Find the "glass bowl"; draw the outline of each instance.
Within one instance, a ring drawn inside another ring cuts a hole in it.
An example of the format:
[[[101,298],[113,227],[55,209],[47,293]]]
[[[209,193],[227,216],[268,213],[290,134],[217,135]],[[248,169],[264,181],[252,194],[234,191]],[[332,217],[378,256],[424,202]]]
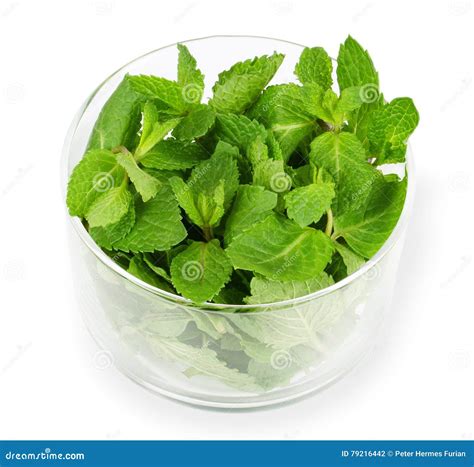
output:
[[[114,364],[120,371],[147,389],[185,402],[206,406],[228,408],[250,408],[285,402],[324,388],[351,370],[373,345],[393,290],[403,239],[413,195],[412,159],[408,153],[407,171],[410,177],[405,205],[398,223],[392,234],[380,251],[358,271],[330,287],[300,298],[272,304],[234,306],[211,304],[197,306],[182,297],[160,290],[130,275],[103,252],[94,242],[78,218],[69,218],[70,249],[77,300],[87,326],[102,350],[97,355],[97,365]],[[62,172],[64,193],[69,175],[82,156],[95,121],[103,105],[125,74],[153,74],[175,80],[177,57],[176,44],[149,53],[127,64],[104,81],[83,104],[73,121],[65,141]],[[287,56],[272,83],[294,81],[293,69],[304,46],[284,41],[260,37],[215,36],[185,42],[206,76],[206,88],[209,92],[220,71],[241,60],[275,51],[283,52]]]

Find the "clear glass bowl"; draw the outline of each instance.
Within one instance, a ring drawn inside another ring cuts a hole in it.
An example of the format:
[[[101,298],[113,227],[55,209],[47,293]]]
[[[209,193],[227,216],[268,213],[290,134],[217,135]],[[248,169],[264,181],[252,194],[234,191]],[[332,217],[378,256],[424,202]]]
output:
[[[152,391],[186,402],[206,406],[232,408],[250,408],[285,402],[321,389],[351,370],[371,347],[384,314],[390,303],[408,216],[413,197],[412,157],[408,155],[408,170],[410,178],[405,206],[395,230],[380,251],[358,271],[333,286],[300,298],[272,304],[238,306],[210,304],[199,307],[178,296],[158,289],[145,283],[126,272],[98,247],[77,218],[69,218],[70,248],[78,302],[88,328],[102,349],[98,364],[112,363],[127,376]],[[72,122],[64,147],[62,181],[65,193],[69,174],[82,157],[92,128],[103,105],[125,74],[153,74],[175,80],[177,51],[174,43],[140,57],[121,68],[101,84],[85,102]],[[293,70],[303,46],[289,42],[259,37],[214,36],[186,42],[206,76],[206,88],[209,92],[219,72],[237,61],[278,50],[287,57],[272,83],[294,81]]]

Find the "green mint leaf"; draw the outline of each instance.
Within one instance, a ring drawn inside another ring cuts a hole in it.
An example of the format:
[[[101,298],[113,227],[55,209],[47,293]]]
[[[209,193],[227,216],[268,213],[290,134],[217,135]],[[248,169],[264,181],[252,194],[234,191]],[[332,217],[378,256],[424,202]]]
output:
[[[201,101],[204,90],[204,76],[198,68],[195,58],[191,54],[186,46],[182,44],[178,44],[178,48],[179,52],[178,57],[178,84],[183,87],[185,99],[189,100],[192,103],[198,103]]]
[[[141,104],[144,100],[143,96],[135,92],[131,86],[127,74],[105,104],[100,113],[92,131],[87,148],[88,150],[97,149],[112,149],[122,144],[131,149],[131,143],[140,127]]]
[[[311,144],[310,160],[315,164],[327,170],[334,179],[336,186],[336,202],[334,206],[336,212],[340,213],[350,209],[354,209],[363,203],[374,186],[382,180],[383,176],[377,169],[367,162],[367,155],[364,148],[355,135],[344,132],[340,133],[326,132],[316,138]]]
[[[360,108],[364,102],[364,97],[362,94],[362,87],[358,86],[351,86],[353,87],[348,87],[342,90],[337,104],[337,111],[342,114],[344,119],[346,119],[349,113]]]
[[[205,193],[201,192],[197,194],[197,208],[201,215],[204,221],[204,225],[201,227],[212,227],[218,224],[224,214],[225,190],[224,180],[221,179],[214,189],[214,193]]]
[[[135,209],[134,204],[132,201],[127,212],[117,223],[107,225],[106,227],[97,227],[89,228],[89,233],[96,243],[100,246],[109,250],[112,250],[115,243],[116,243],[126,236],[131,230],[135,222]]]
[[[400,182],[386,182],[383,184],[377,184],[372,191],[365,204],[355,211],[351,211],[336,217],[334,221],[334,238],[343,237],[353,251],[365,258],[369,258],[375,254],[382,246],[389,237],[399,218],[405,201],[407,182],[406,178]]]
[[[335,195],[334,184],[330,183],[314,183],[303,187],[296,188],[285,195],[285,206],[287,210],[288,217],[296,222],[302,227],[318,222],[325,212],[330,209],[332,201]]]
[[[207,193],[194,193],[190,185],[186,184],[183,180],[177,177],[172,177],[170,181],[172,187],[179,205],[183,208],[191,221],[192,222],[202,228],[208,228],[216,226],[219,222],[224,213],[224,201],[225,197],[224,180],[220,180],[217,185],[214,185],[213,192],[208,191]]]
[[[113,188],[122,184],[125,176],[125,171],[117,164],[116,157],[110,150],[98,150],[88,150],[74,169],[69,179],[67,193],[67,205],[71,216],[75,216],[84,217],[91,204],[104,193]]]
[[[257,120],[251,120],[244,115],[226,114],[222,114],[217,116],[215,128],[215,134],[217,138],[239,148],[244,154],[248,150],[249,146],[256,138],[260,137],[265,140],[267,133],[264,127]]]
[[[181,119],[177,118],[168,120],[163,122],[159,122],[159,113],[156,107],[151,102],[147,102],[144,107],[143,116],[143,127],[138,146],[135,152],[135,157],[140,160],[150,149],[167,136],[170,131],[178,125]]]
[[[145,253],[142,255],[143,259],[149,268],[156,274],[167,281],[167,282],[172,283],[171,278],[167,271],[162,267],[156,264],[155,265],[155,260],[152,254],[150,253]]]
[[[404,162],[406,151],[406,142],[408,138],[413,132],[418,124],[419,120],[419,114],[411,98],[396,98],[373,113],[371,121],[368,127],[368,137],[371,153],[377,157],[377,164]]]
[[[274,134],[272,131],[267,131],[266,144],[268,148],[268,154],[272,159],[279,160],[284,160],[283,152],[282,151],[281,147]]]
[[[120,219],[126,215],[129,210],[132,199],[132,195],[125,185],[119,187],[113,188],[104,193],[93,202],[87,211],[85,215],[86,218],[90,227],[104,227],[108,225],[117,223]]]
[[[199,105],[192,109],[189,114],[185,116],[173,131],[173,136],[179,140],[190,141],[200,138],[206,135],[213,126],[215,121],[215,113],[208,105]]]
[[[253,377],[234,368],[229,368],[226,363],[219,359],[217,353],[213,350],[207,347],[198,348],[181,342],[176,339],[162,339],[150,339],[150,345],[156,354],[172,362],[178,362],[188,367],[188,369],[185,373],[190,377],[193,375],[204,375],[208,377],[213,378],[231,387],[250,392],[261,392],[262,388],[258,385]]]
[[[170,186],[164,183],[156,196],[147,202],[143,202],[140,198],[136,197],[135,201],[136,221],[130,233],[114,245],[114,248],[127,252],[130,251],[135,253],[142,252],[165,251],[182,241],[187,236],[187,232],[181,221],[181,217],[179,207]]]
[[[276,313],[243,314],[233,321],[243,331],[259,343],[268,345],[273,347],[273,355],[276,349],[282,349],[289,353],[292,360],[301,361],[296,356],[297,346],[308,346],[312,349],[322,351],[319,336],[324,335],[340,323],[342,307],[339,302],[335,301],[333,296],[325,296],[321,302],[321,306],[308,306],[303,309],[301,307],[281,309]],[[245,345],[247,352],[247,343]]]
[[[383,97],[379,90],[379,79],[378,74],[370,57],[367,51],[351,37],[349,36],[339,50],[337,72],[338,83],[341,90],[356,86],[360,86],[360,96],[363,103],[359,109],[355,110],[349,118],[349,129],[356,134],[360,141],[367,147],[367,133],[368,125],[371,119],[371,115],[383,102]]]
[[[305,100],[305,107],[310,114],[340,129],[349,117],[351,112],[360,108],[363,103],[361,95],[361,88],[356,86],[344,89],[339,97],[330,89],[324,91],[322,87],[314,83],[309,83],[304,86],[302,90]]]
[[[181,178],[177,177],[172,177],[170,180],[170,184],[172,188],[178,203],[181,207],[186,213],[190,220],[195,224],[201,227],[206,226],[206,222],[203,217],[197,206],[193,191],[191,189]]]
[[[278,160],[268,159],[269,160],[264,160],[256,164],[254,168],[253,180],[253,184],[265,187],[267,189],[276,193],[283,193],[289,191],[292,185],[291,177],[285,172],[285,165],[282,160]]]
[[[213,154],[209,159],[202,162],[194,168],[188,181],[188,185],[192,187],[192,192],[196,194],[203,193],[214,197],[215,189],[224,180],[224,209],[226,210],[230,205],[237,189],[239,184],[239,174],[236,160],[239,155],[238,149],[224,142],[220,141],[217,145]]]
[[[277,205],[277,194],[266,190],[261,186],[241,185],[238,190],[229,215],[226,222],[224,238],[226,246],[231,242],[233,238],[262,220],[270,214]]]
[[[337,60],[337,77],[340,90],[353,86],[373,85],[375,89],[378,89],[379,79],[373,63],[367,51],[363,49],[361,45],[350,36],[341,44]]]
[[[283,61],[284,55],[275,53],[270,56],[266,55],[234,64],[230,69],[219,74],[218,80],[213,87],[213,96],[209,103],[216,111],[226,113],[242,113],[252,105],[258,98],[260,94],[273,77]]]
[[[272,131],[280,146],[283,158],[286,162],[292,153],[296,150],[301,142],[312,134],[316,127],[315,121],[314,117],[309,114],[305,108],[305,97],[300,86],[293,84],[286,84],[267,87],[255,105],[249,112],[248,116],[257,120]]]
[[[329,89],[332,85],[332,63],[331,59],[323,48],[319,47],[310,48],[306,47],[303,51],[295,68],[295,74],[298,78],[300,82],[304,84],[309,83],[316,83],[324,89]]]
[[[349,275],[358,270],[365,262],[364,258],[360,256],[356,253],[346,246],[336,241],[335,244],[336,251],[339,253],[346,267],[347,275]]]
[[[211,300],[220,290],[230,278],[232,270],[232,266],[225,252],[219,245],[218,240],[213,240],[208,243],[198,242],[194,242],[174,258],[171,265],[171,275],[173,283],[177,291],[187,298],[199,303]]]
[[[334,248],[329,238],[322,232],[308,227],[302,228],[294,222],[279,215],[272,214],[251,228],[242,233],[234,239],[226,250],[234,268],[253,271],[275,280],[306,280],[317,276],[325,267],[331,258]]]
[[[184,113],[190,106],[189,102],[185,98],[185,94],[184,90],[177,82],[155,76],[141,75],[137,75],[135,76],[129,76],[128,79],[133,90],[149,99],[155,99],[164,104],[171,110],[175,112],[179,115]]]
[[[255,167],[259,164],[269,159],[269,149],[263,138],[259,136],[251,142],[248,146],[246,153],[248,159],[253,167]]]
[[[127,271],[139,279],[151,285],[161,289],[169,292],[174,293],[173,288],[166,282],[159,277],[148,265],[141,256],[137,255],[132,258],[129,264]]]
[[[144,202],[148,201],[156,195],[162,185],[159,180],[140,169],[131,153],[126,153],[121,153],[117,154],[117,161],[126,171],[137,191],[141,196]]]
[[[139,162],[145,167],[162,170],[181,170],[191,168],[208,158],[208,154],[205,149],[196,143],[192,143],[171,139],[166,139],[158,143],[150,150],[146,154]]]
[[[330,286],[335,282],[325,272],[321,272],[317,277],[302,281],[291,280],[283,282],[262,277],[254,277],[251,282],[251,296],[246,298],[246,303],[253,304],[272,303],[297,298],[317,291]]]

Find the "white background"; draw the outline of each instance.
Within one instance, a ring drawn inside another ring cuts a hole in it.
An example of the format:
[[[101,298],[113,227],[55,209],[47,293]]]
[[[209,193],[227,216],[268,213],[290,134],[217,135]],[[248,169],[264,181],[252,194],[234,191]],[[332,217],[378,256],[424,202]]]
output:
[[[117,0],[53,1],[0,0],[0,439],[245,439],[468,439],[474,437],[474,347],[473,262],[474,152],[473,143],[474,5],[469,0],[415,1],[262,1],[121,1]],[[346,378],[320,394],[284,407],[240,413],[204,410],[177,403],[144,391],[112,368],[100,370],[93,363],[97,349],[84,328],[74,300],[66,238],[67,223],[60,190],[59,165],[63,137],[76,110],[94,87],[121,65],[146,52],[177,41],[215,34],[245,34],[271,36],[305,44],[324,46],[334,56],[348,32],[355,36],[370,52],[379,71],[385,97],[413,96],[421,115],[421,123],[411,142],[417,166],[417,196],[392,308],[374,352]]]

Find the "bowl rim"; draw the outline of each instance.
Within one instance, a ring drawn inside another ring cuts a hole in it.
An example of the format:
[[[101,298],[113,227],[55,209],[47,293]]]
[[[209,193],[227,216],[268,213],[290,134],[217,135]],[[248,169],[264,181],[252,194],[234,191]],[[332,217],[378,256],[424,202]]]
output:
[[[197,304],[190,300],[176,294],[162,290],[145,282],[126,271],[103,251],[94,241],[78,217],[71,217],[67,211],[66,200],[67,182],[70,176],[68,167],[70,148],[72,144],[76,130],[84,113],[95,96],[109,80],[121,73],[127,67],[145,57],[180,44],[187,44],[202,41],[228,38],[237,39],[245,39],[266,40],[293,45],[302,48],[306,46],[295,42],[270,37],[253,35],[210,35],[172,43],[138,56],[119,68],[100,83],[79,108],[74,117],[67,132],[63,146],[61,161],[61,187],[66,214],[76,233],[90,251],[107,267],[126,280],[140,288],[173,304],[180,304],[203,312],[250,311],[258,313],[271,312],[276,308],[284,308],[311,301],[335,292],[349,285],[375,267],[398,242],[401,238],[406,227],[414,199],[415,189],[414,164],[410,144],[407,148],[405,168],[406,168],[407,190],[404,205],[397,223],[389,237],[373,257],[368,260],[357,270],[340,281],[336,282],[330,286],[309,294],[299,297],[276,302],[253,304],[223,304],[208,302]]]

